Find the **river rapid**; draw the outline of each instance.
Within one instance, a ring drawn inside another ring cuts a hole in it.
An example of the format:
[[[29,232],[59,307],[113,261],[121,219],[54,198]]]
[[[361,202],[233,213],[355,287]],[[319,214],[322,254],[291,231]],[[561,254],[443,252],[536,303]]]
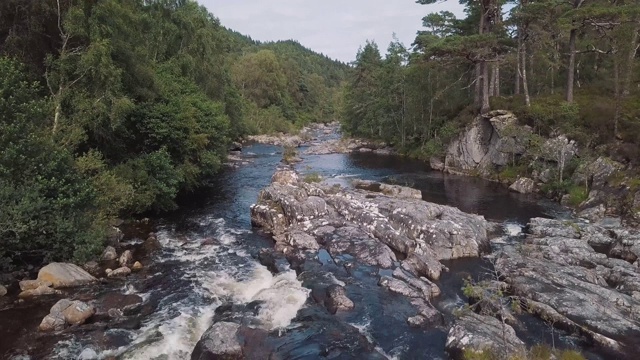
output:
[[[153,221],[153,228],[127,232],[124,246],[134,249],[145,265],[145,269],[123,280],[111,280],[92,286],[21,303],[14,303],[15,297],[0,298],[0,357],[11,359],[189,359],[197,341],[210,325],[217,309],[226,304],[245,305],[260,302],[257,317],[263,330],[280,332],[282,340],[273,346],[279,359],[333,358],[337,359],[362,358],[356,345],[333,351],[323,344],[351,329],[361,337],[344,336],[344,341],[369,342],[384,359],[447,359],[444,349],[448,326],[420,329],[411,328],[405,321],[412,311],[408,300],[377,285],[378,277],[386,271],[359,264],[346,256],[333,258],[324,249],[298,273],[291,270],[274,275],[255,259],[260,250],[274,246],[270,237],[251,227],[249,208],[256,200],[260,190],[268,184],[282,157],[282,148],[255,143],[244,148],[242,158],[250,163],[225,170],[209,188],[190,198],[180,211]],[[352,177],[410,186],[422,190],[424,200],[457,207],[463,211],[483,215],[488,219],[503,224],[506,234],[517,235],[531,217],[566,217],[568,213],[553,204],[535,198],[512,193],[500,185],[473,178],[447,175],[430,170],[428,164],[395,156],[366,153],[303,156],[304,161],[296,166],[300,173],[317,173],[330,182],[348,186]],[[137,296],[143,300],[124,321],[110,321],[98,318],[85,325],[55,334],[39,334],[37,325],[57,300],[64,297],[99,302],[114,294]],[[464,259],[445,263],[449,270],[437,283],[442,292],[434,304],[445,316],[445,324],[450,324],[455,310],[468,302],[461,290],[464,278],[480,278],[489,264],[480,259]],[[531,345],[542,342],[568,348],[585,346],[580,339],[556,330],[552,341],[550,328],[540,321],[523,314],[517,334]],[[314,302],[311,292],[317,281],[328,281],[343,285],[356,306],[353,311],[330,316],[324,308]],[[155,232],[162,246],[159,251],[146,253],[140,245],[149,229]],[[321,268],[331,279],[318,279],[315,270]],[[600,358],[597,354],[585,351],[590,358]]]

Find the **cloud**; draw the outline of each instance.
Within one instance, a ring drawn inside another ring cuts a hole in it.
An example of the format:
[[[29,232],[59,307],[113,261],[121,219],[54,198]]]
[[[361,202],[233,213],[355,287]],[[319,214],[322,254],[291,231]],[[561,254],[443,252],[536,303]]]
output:
[[[220,19],[223,25],[258,40],[269,41],[294,39],[315,51],[323,53],[333,58],[348,62],[354,59],[359,47],[369,40],[375,40],[383,51],[392,39],[392,34],[396,34],[399,40],[408,46],[413,42],[417,31],[421,28],[423,17],[428,13],[448,10],[461,17],[464,8],[455,0],[443,1],[433,5],[420,5],[411,0],[328,0],[320,1],[298,0],[198,0]]]

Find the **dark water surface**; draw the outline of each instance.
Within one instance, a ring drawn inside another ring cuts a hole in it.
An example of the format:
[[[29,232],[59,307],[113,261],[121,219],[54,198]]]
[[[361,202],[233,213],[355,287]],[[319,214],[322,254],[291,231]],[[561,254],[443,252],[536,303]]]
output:
[[[13,296],[0,301],[0,353],[6,359],[28,353],[32,358],[75,359],[81,354],[97,354],[99,358],[140,359],[188,359],[196,342],[211,323],[216,307],[230,301],[239,304],[261,301],[260,316],[264,328],[280,331],[282,338],[278,351],[285,358],[319,358],[324,351],[322,342],[328,331],[346,326],[354,328],[389,359],[447,359],[444,349],[447,328],[413,329],[407,325],[406,318],[416,314],[407,299],[378,287],[379,269],[354,263],[347,255],[333,259],[326,251],[305,264],[302,276],[292,271],[273,275],[254,259],[260,249],[272,247],[272,240],[251,228],[249,206],[256,201],[258,192],[267,185],[281,158],[281,148],[257,144],[244,148],[244,156],[252,163],[224,172],[209,189],[192,196],[180,211],[157,221],[157,234],[164,248],[159,252],[142,258],[146,270],[122,281],[110,280],[103,284],[17,305],[11,303]],[[396,157],[367,154],[343,155],[305,156],[298,168],[302,173],[318,173],[332,182],[348,185],[350,179],[357,178],[409,185],[422,190],[424,200],[458,207],[465,212],[475,213],[517,229],[533,217],[567,216],[558,208],[534,198],[511,193],[500,185],[472,178],[445,175],[430,170],[425,163]],[[109,293],[136,294],[145,300],[145,308],[125,326],[90,324],[55,335],[38,335],[36,328],[49,307],[61,297],[102,299]],[[449,269],[438,283],[443,292],[434,305],[444,312],[447,322],[453,321],[453,311],[467,302],[461,290],[464,277],[480,277],[486,264],[480,258],[447,262]],[[344,285],[357,307],[352,311],[331,316],[309,296],[311,287],[327,279]],[[529,342],[545,341],[544,324],[531,320],[532,331],[523,330]],[[555,345],[570,347],[580,340],[561,334]],[[330,354],[336,358],[362,358],[361,354],[346,351]],[[138,249],[141,239],[133,237],[127,239],[131,248]]]

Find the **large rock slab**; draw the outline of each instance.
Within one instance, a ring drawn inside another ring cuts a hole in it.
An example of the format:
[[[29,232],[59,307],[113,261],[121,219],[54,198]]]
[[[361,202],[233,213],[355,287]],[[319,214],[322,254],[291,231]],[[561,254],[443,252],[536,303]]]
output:
[[[448,334],[446,344],[446,349],[453,358],[462,358],[465,352],[491,354],[498,358],[504,359],[513,358],[518,358],[526,353],[525,343],[517,337],[514,329],[510,326],[493,317],[481,315],[468,311],[456,320]]]
[[[66,263],[51,263],[41,269],[38,274],[38,280],[51,283],[54,288],[59,288],[80,286],[93,283],[97,281],[97,279],[77,265]]]
[[[498,254],[495,265],[510,287],[513,294],[532,304],[541,317],[555,320],[559,324],[564,324],[601,345],[618,350],[630,346],[640,352],[639,345],[629,339],[640,335],[640,276],[638,268],[629,262],[612,256],[616,249],[630,251],[639,244],[637,235],[618,229],[608,229],[586,224],[546,219],[532,219],[528,227],[529,235],[523,244],[504,246]]]
[[[517,125],[517,119],[512,112],[501,110],[496,110],[478,117],[467,128],[461,135],[450,143],[445,156],[444,170],[453,173],[478,173],[486,176],[497,166],[507,166],[513,157],[524,153],[526,149],[527,136],[531,129]]]

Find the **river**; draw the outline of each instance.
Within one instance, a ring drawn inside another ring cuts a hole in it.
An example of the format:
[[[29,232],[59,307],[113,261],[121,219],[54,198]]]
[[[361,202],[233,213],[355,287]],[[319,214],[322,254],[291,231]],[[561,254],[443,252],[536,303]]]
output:
[[[328,329],[348,326],[356,330],[388,359],[447,359],[444,349],[447,328],[417,329],[409,327],[405,321],[412,308],[406,299],[377,286],[377,277],[385,271],[357,264],[346,271],[340,264],[352,259],[333,259],[323,250],[316,261],[305,266],[303,275],[290,271],[274,275],[256,260],[259,250],[273,246],[270,238],[251,227],[249,208],[255,201],[260,190],[267,185],[282,156],[280,147],[256,144],[244,148],[243,157],[251,163],[225,170],[209,188],[191,197],[179,211],[154,221],[154,229],[162,245],[161,251],[146,255],[139,249],[143,236],[130,233],[125,240],[128,247],[136,249],[147,268],[123,281],[113,280],[94,286],[19,304],[0,302],[0,355],[10,359],[76,359],[80,357],[107,359],[188,359],[198,339],[210,325],[216,309],[224,303],[246,304],[258,300],[262,302],[259,315],[265,328],[287,334],[278,346],[278,358],[360,358],[357,353],[346,351],[328,354],[323,345]],[[517,234],[530,218],[567,216],[566,212],[554,205],[535,198],[512,193],[500,185],[473,178],[446,175],[430,170],[427,164],[394,156],[367,154],[340,154],[303,156],[304,161],[296,166],[301,173],[317,173],[332,182],[348,185],[351,177],[403,184],[422,190],[424,200],[453,206],[503,224],[506,232]],[[63,296],[98,301],[112,294],[138,295],[145,301],[126,321],[114,322],[96,320],[92,323],[54,335],[40,334],[35,330],[51,305]],[[465,276],[479,277],[486,265],[480,258],[447,262],[450,269],[437,283],[443,291],[435,304],[451,322],[453,311],[467,302],[461,290]],[[314,270],[317,266],[330,271],[336,283],[344,283],[356,307],[353,311],[331,316],[309,296],[314,282]],[[531,344],[551,341],[549,329],[543,323],[524,317],[518,333]],[[568,347],[580,345],[580,339],[556,331],[556,345]]]

